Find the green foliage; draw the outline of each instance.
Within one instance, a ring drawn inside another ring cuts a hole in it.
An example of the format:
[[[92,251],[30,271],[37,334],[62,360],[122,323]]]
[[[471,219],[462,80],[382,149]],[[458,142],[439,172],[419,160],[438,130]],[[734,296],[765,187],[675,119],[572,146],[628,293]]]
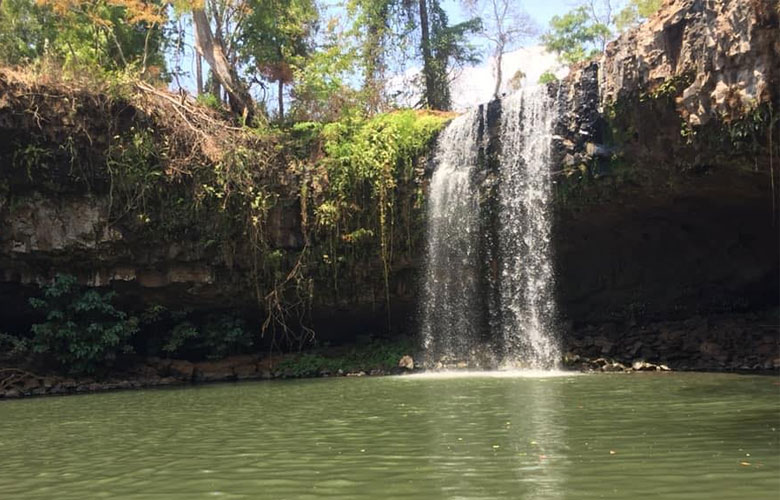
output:
[[[621,32],[642,22],[658,10],[662,4],[662,0],[629,0],[628,5],[621,10],[615,17],[615,24],[617,29]]]
[[[254,334],[247,328],[243,319],[229,315],[214,315],[207,318],[199,329],[187,332],[188,336],[178,349],[205,354],[207,358],[219,359],[231,355],[247,352],[254,344]],[[192,325],[184,327],[185,331],[192,328]]]
[[[163,75],[165,67],[163,32],[160,28],[165,20],[165,4],[150,2],[135,2],[122,0],[89,2],[74,0],[6,0],[0,3],[0,61],[9,64],[27,64],[44,58],[58,62],[64,69],[73,73],[88,72],[105,76],[117,71],[133,68],[133,72],[145,71],[145,77],[159,78]]]
[[[386,281],[392,250],[391,228],[394,224],[395,192],[399,184],[408,184],[413,182],[415,161],[448,119],[444,116],[407,111],[376,115],[370,119],[355,117],[326,125],[323,129],[324,149],[326,156],[323,160],[327,176],[328,188],[317,207],[318,223],[325,226],[340,227],[343,234],[352,234],[353,238],[346,238],[351,242],[357,240],[355,231],[362,229],[361,237],[375,232],[379,237],[379,244]],[[356,226],[350,220],[361,220],[356,215],[356,209],[375,219],[366,221],[370,227]]]
[[[558,79],[556,75],[552,72],[548,70],[541,74],[538,81],[539,84],[546,84],[558,81]]]
[[[68,371],[75,374],[94,372],[97,368],[112,363],[119,353],[132,353],[132,348],[129,342],[138,331],[138,319],[115,308],[111,303],[114,296],[113,292],[101,293],[94,289],[81,290],[77,285],[76,277],[68,275],[58,274],[53,283],[42,287],[43,297],[30,299],[31,307],[45,314],[45,322],[32,325],[31,331],[33,335],[31,346],[33,352],[41,354],[50,354]]]
[[[291,93],[294,99],[290,115],[293,120],[302,120],[335,121],[347,115],[354,109],[360,108],[366,96],[350,86],[353,71],[358,62],[357,52],[351,43],[348,35],[337,30],[338,23],[329,22],[324,33],[320,33],[319,42],[316,49],[310,50],[305,57],[298,58],[293,68],[293,86]]]
[[[368,119],[357,116],[353,116],[341,121],[328,124],[323,128],[324,150],[327,155],[324,160],[328,175],[330,195],[335,198],[343,200],[353,197],[362,186],[362,181],[367,181],[375,188],[375,195],[379,195],[382,190],[392,189],[396,184],[396,172],[405,180],[410,179],[414,160],[420,155],[436,133],[442,128],[448,117],[434,114],[426,114],[408,110],[384,114]]]
[[[650,92],[642,93],[640,95],[640,101],[643,102],[649,99],[667,99],[673,102],[674,98],[680,95],[684,89],[688,87],[694,80],[694,75],[690,73],[682,73],[684,74],[675,75],[665,80]]]
[[[585,6],[581,6],[561,16],[554,16],[550,22],[550,30],[542,36],[542,42],[549,51],[557,53],[562,60],[567,63],[575,63],[587,59],[600,51],[594,45],[596,41],[610,35],[610,30],[608,26],[593,19]]]
[[[14,359],[27,354],[29,350],[29,344],[28,339],[19,336],[6,333],[0,331],[0,358],[7,358]]]
[[[56,39],[57,35],[54,16],[49,9],[40,8],[32,0],[4,0],[0,5],[0,61],[13,65],[27,63],[39,57],[43,56],[52,40]]]
[[[283,2],[272,0],[251,0],[249,13],[241,39],[241,53],[266,79],[279,84],[279,117],[283,118],[283,85],[292,83],[297,70],[304,67],[307,56],[313,50],[313,36],[319,16],[315,0],[290,0]]]
[[[340,371],[344,373],[369,372],[373,370],[388,372],[396,368],[401,357],[412,351],[412,344],[407,341],[389,341],[373,340],[368,343],[351,347],[346,349],[326,349],[303,353],[297,356],[284,359],[277,367],[280,372],[290,377],[299,377],[316,376],[323,372],[335,374]]]
[[[440,0],[427,0],[430,37],[429,48],[430,56],[426,57],[426,41],[424,36],[421,41],[421,50],[423,54],[423,74],[425,81],[423,99],[426,107],[436,110],[451,110],[451,100],[449,76],[453,66],[476,63],[480,60],[479,53],[474,44],[470,42],[469,37],[479,32],[482,27],[482,19],[476,18],[450,25],[445,11],[441,6]]]
[[[24,169],[29,180],[33,180],[33,172],[38,171],[46,170],[53,156],[53,152],[49,149],[35,144],[27,144],[23,147],[19,147],[14,150],[13,157],[13,166],[16,168]]]
[[[256,336],[247,326],[243,318],[231,313],[217,313],[199,317],[189,310],[172,311],[159,305],[150,307],[141,315],[141,324],[145,332],[149,332],[150,350],[155,353],[158,349],[168,356],[191,359],[203,358],[212,359],[219,359],[227,356],[249,352],[255,344]]]
[[[725,131],[728,139],[728,143],[735,153],[747,155],[755,159],[762,149],[766,149],[772,155],[777,153],[769,149],[773,147],[777,149],[778,143],[772,144],[773,140],[772,135],[780,124],[780,115],[775,114],[771,103],[757,105],[737,116],[731,117],[723,117]]]
[[[214,110],[220,111],[224,109],[222,103],[218,97],[211,93],[206,92],[197,96],[196,101],[202,105]]]

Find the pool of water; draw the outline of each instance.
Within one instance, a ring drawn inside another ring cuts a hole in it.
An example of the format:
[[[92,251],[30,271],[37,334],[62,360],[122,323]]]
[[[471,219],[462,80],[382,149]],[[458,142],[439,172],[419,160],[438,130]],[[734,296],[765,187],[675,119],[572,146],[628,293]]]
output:
[[[246,383],[0,402],[0,497],[4,499],[184,499],[213,498],[310,499],[589,499],[593,498],[776,499],[780,496],[780,378],[767,376],[662,373],[543,377],[414,377],[350,378]]]

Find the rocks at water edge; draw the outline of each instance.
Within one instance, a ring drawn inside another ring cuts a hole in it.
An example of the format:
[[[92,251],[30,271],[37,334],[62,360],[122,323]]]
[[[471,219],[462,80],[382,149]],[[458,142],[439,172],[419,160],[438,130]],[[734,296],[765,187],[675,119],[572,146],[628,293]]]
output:
[[[405,355],[399,360],[398,364],[398,367],[408,371],[414,370],[415,364],[413,358],[409,355]]]

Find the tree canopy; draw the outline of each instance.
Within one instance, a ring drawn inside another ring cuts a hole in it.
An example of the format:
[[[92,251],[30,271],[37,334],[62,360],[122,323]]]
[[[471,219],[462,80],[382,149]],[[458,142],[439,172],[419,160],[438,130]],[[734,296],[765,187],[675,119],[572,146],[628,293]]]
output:
[[[397,107],[400,95],[417,97],[412,103],[421,108],[448,110],[453,105],[449,86],[461,66],[478,62],[484,53],[492,56],[496,98],[503,82],[503,55],[538,34],[534,23],[519,3],[504,0],[461,0],[465,20],[450,22],[453,5],[445,9],[442,0],[349,0],[342,5],[329,0],[1,0],[0,5],[0,64],[40,67],[44,63],[71,73],[99,75],[127,74],[161,86],[173,84],[197,94],[205,102],[230,112],[239,122],[247,124],[275,119],[281,122],[336,119],[356,113],[367,116]],[[627,0],[619,10],[607,0],[587,0],[569,12],[555,16],[541,41],[567,63],[577,62],[599,51],[614,34],[638,23],[657,9],[661,0]],[[524,81],[514,69],[509,89],[517,89]]]

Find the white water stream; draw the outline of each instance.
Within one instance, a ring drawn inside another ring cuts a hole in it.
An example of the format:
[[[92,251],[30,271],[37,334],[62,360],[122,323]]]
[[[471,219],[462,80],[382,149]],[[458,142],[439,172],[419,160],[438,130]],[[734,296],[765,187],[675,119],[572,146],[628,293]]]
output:
[[[488,350],[493,363],[504,368],[553,369],[560,358],[555,332],[554,278],[551,243],[551,197],[550,158],[555,112],[554,101],[548,96],[545,87],[524,90],[503,100],[501,104],[500,153],[498,160],[497,219],[497,252],[491,257],[480,255],[480,240],[490,235],[480,234],[480,196],[485,196],[477,182],[479,152],[485,140],[478,131],[485,129],[485,116],[474,110],[455,119],[441,135],[435,154],[436,167],[431,181],[428,204],[428,232],[422,317],[423,340],[429,363],[441,362],[445,365],[479,366],[478,355]],[[485,311],[489,302],[483,300],[481,295],[489,292],[479,287],[485,282],[498,291],[497,311]],[[498,319],[489,322],[479,321],[486,316]],[[483,332],[489,323],[491,331]]]

